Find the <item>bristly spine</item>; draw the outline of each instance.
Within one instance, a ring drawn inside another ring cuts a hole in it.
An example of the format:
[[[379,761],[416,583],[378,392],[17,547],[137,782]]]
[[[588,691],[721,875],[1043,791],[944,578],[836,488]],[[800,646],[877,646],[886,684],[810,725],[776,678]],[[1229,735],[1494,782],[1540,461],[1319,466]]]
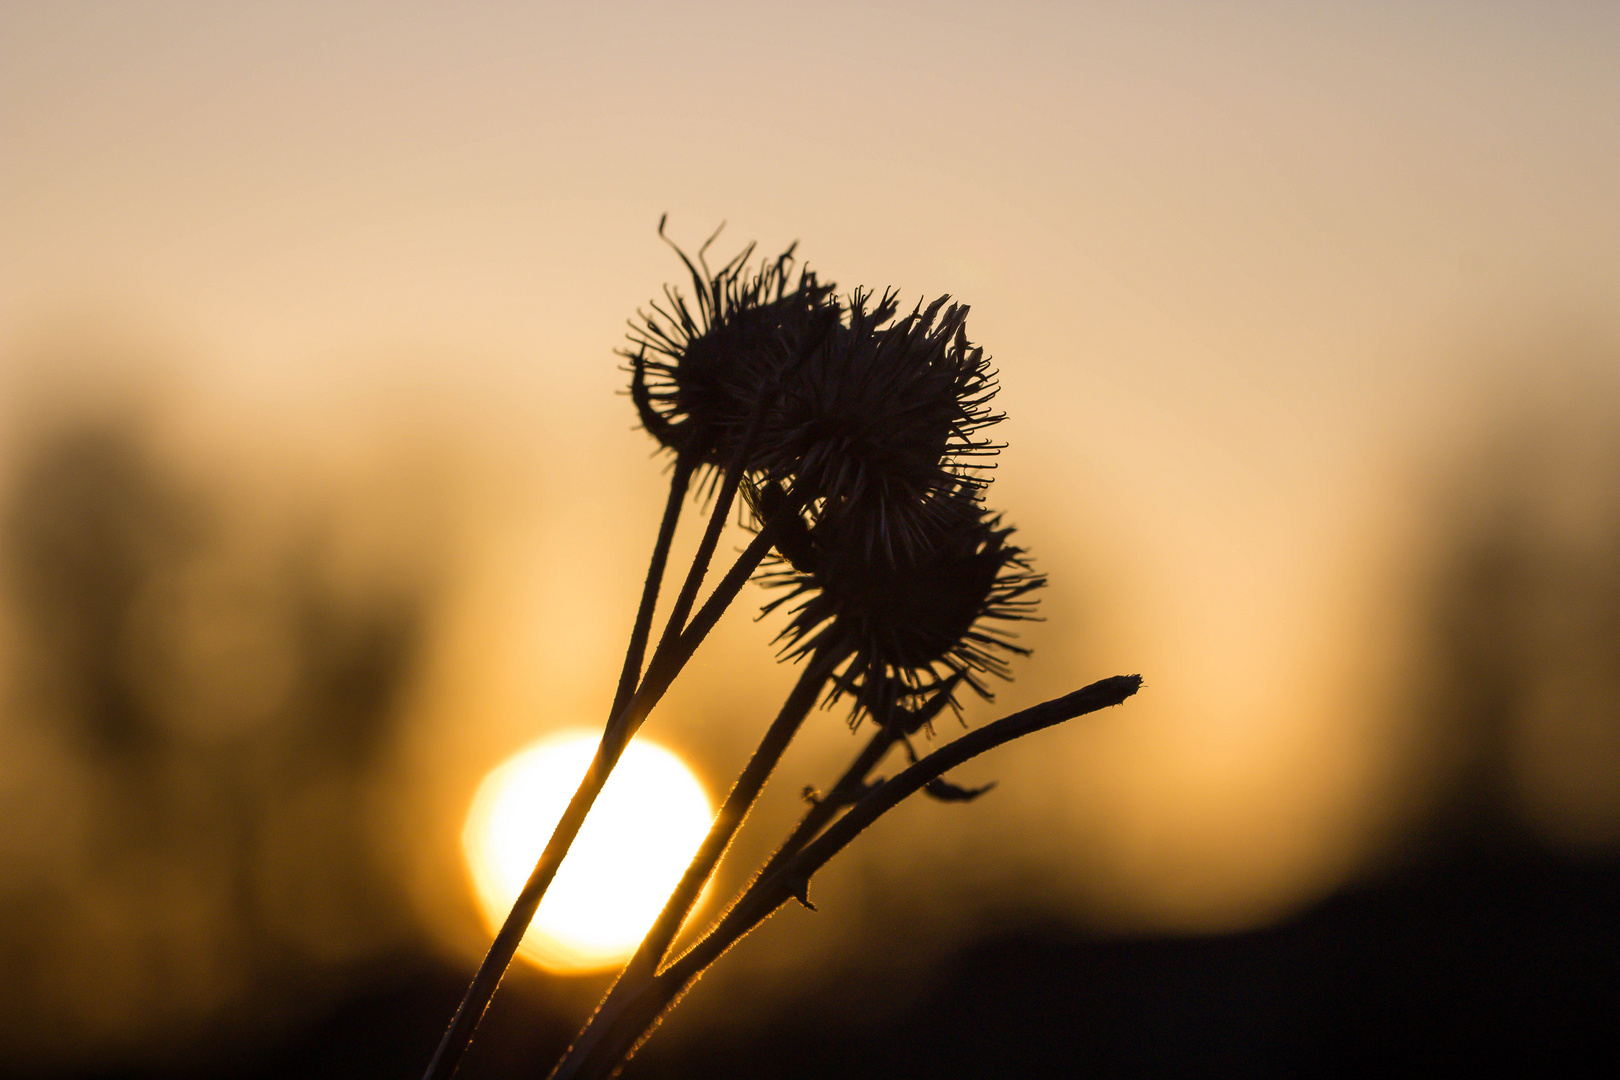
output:
[[[855,290],[846,306],[845,317],[787,378],[762,434],[759,461],[763,480],[789,490],[817,521],[845,532],[853,526],[876,559],[904,560],[927,546],[949,518],[959,489],[977,490],[989,481],[982,474],[1002,445],[983,437],[982,430],[1004,419],[989,407],[998,386],[983,349],[968,342],[965,326],[968,308],[943,296],[895,321],[898,305],[892,290],[873,303],[870,292]]]
[[[665,218],[660,219],[659,234],[676,252],[690,276],[694,296],[689,300],[677,287],[665,285],[663,298],[630,322],[630,347],[620,350],[632,375],[630,393],[644,428],[664,446],[696,467],[724,469],[739,449],[745,432],[759,421],[756,415],[780,383],[781,374],[837,322],[840,314],[832,284],[822,284],[813,271],[802,267],[794,284],[795,243],[774,260],[748,268],[756,245],[750,244],[718,270],[711,269],[705,257],[719,230],[705,241],[694,260],[664,235]]]
[[[1028,655],[1007,624],[1034,619],[1037,600],[1032,594],[1047,583],[1044,575],[1033,570],[1024,550],[1008,541],[1014,530],[984,510],[961,486],[942,507],[944,519],[927,544],[892,558],[875,555],[855,524],[831,519],[811,526],[800,518],[785,531],[780,560],[763,582],[788,591],[765,606],[765,613],[792,604],[790,622],[779,638],[788,657],[796,658],[838,643],[853,648],[853,657],[833,685],[831,697],[852,697],[855,723],[865,714],[885,723],[890,716],[914,711],[931,692],[961,681],[985,699],[993,698],[986,678],[1010,679],[1008,655]],[[766,514],[787,499],[781,487],[756,492],[755,505]]]

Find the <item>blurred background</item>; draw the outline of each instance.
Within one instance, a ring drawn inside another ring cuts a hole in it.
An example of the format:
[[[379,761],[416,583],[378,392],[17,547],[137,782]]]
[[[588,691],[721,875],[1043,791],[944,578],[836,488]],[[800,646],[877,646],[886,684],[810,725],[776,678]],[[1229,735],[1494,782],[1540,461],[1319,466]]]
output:
[[[721,223],[720,261],[755,239],[771,255],[792,243],[825,280],[971,302],[970,335],[996,358],[1007,441],[989,497],[1052,579],[1014,682],[966,711],[972,725],[1115,673],[1144,673],[1139,697],[972,763],[957,780],[999,785],[973,805],[905,805],[815,880],[818,913],[788,909],[722,960],[626,1075],[1020,1075],[1063,1064],[1103,1075],[1294,1074],[1391,1060],[1494,1061],[1583,1042],[1614,1056],[1593,1014],[1620,1004],[1620,13],[1606,2],[824,4],[807,8],[700,4],[0,4],[0,1074],[33,1077],[418,1075],[487,941],[459,844],[463,817],[482,776],[541,734],[602,719],[661,506],[665,470],[621,390],[624,321],[681,273],[655,225],[692,251]],[[751,588],[646,729],[722,793],[790,682]],[[522,968],[507,980],[465,1070],[490,1077],[541,1071],[606,985]],[[839,711],[816,716],[746,831],[721,887],[733,888],[856,747]]]

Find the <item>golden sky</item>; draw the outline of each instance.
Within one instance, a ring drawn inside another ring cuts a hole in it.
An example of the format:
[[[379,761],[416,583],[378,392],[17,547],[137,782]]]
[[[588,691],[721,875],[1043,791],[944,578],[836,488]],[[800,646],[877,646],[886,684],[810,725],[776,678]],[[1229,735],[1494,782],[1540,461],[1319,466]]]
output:
[[[1331,886],[1374,845],[1400,779],[1388,673],[1399,668],[1401,554],[1425,534],[1424,491],[1499,415],[1615,397],[1620,370],[1620,14],[1612,3],[1284,3],[440,4],[3,3],[0,18],[0,437],[22,438],[43,395],[148,393],[160,402],[173,444],[207,464],[240,459],[286,486],[392,481],[389,513],[408,514],[417,480],[442,492],[455,560],[414,752],[455,774],[434,782],[449,807],[495,759],[548,725],[586,722],[601,705],[657,513],[659,466],[633,422],[613,356],[628,317],[679,270],[653,231],[661,213],[689,251],[723,220],[722,256],[755,238],[771,253],[792,242],[826,280],[971,302],[970,332],[998,361],[1009,444],[991,495],[1052,577],[1047,614],[1001,703],[1014,707],[1111,674],[1142,671],[1148,687],[1130,706],[974,768],[1003,786],[968,812],[928,806],[869,846],[879,876],[948,864],[1015,831],[1042,842],[1009,858],[1088,911],[1146,924],[1217,926],[1255,920]],[[727,767],[735,746],[690,730],[729,706],[733,725],[770,695],[715,687],[672,698],[661,737]],[[715,649],[766,670],[765,632],[738,613]],[[828,717],[803,769],[844,754],[840,720]]]

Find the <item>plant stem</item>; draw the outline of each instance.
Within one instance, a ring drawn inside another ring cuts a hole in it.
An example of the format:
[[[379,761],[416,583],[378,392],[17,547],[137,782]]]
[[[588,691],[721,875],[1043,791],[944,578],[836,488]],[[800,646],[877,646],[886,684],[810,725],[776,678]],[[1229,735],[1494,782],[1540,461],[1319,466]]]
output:
[[[1141,676],[1115,676],[1013,714],[970,732],[930,753],[862,798],[824,833],[784,863],[771,881],[759,880],[748,891],[762,894],[750,903],[747,892],[728,916],[740,937],[796,893],[794,881],[806,881],[875,820],[929,782],[982,753],[1023,736],[1070,719],[1122,703],[1140,689]],[[667,969],[672,978],[691,978],[720,954],[705,939]]]
[[[655,544],[612,710],[599,746],[585,775],[553,831],[535,867],[497,933],[424,1074],[424,1080],[446,1080],[453,1075],[552,880],[620,755],[653,702],[647,702],[635,724],[626,725],[622,719],[642,696],[634,692],[673,536],[694,466],[684,459],[678,459],[672,476],[670,492]],[[668,675],[671,680],[679,669],[677,665]],[[656,651],[652,663],[659,663]]]
[[[445,1080],[453,1075],[472,1038],[472,1034],[511,961],[549,885],[627,741],[622,725],[609,725],[584,777],[565,809],[533,871],[512,906],[454,1016],[425,1073],[424,1080]]]
[[[672,540],[694,467],[690,460],[683,456],[676,459],[666,506],[644,584],[644,588],[609,718],[619,715],[629,702],[639,682],[645,650]]]
[[[803,722],[814,707],[837,665],[846,658],[850,650],[834,647],[819,651],[813,656],[719,810],[709,833],[659,916],[625,969],[625,975],[632,978],[644,970],[649,975],[662,959],[775,768]]]
[[[693,619],[687,630],[672,641],[666,639],[655,652],[642,685],[614,727],[614,735],[622,735],[623,740],[616,749],[614,759],[647,716],[683,666],[687,662],[720,615],[733,599],[769,550],[779,529],[767,523],[740,556]],[[824,672],[809,693],[809,704],[813,705],[821,684],[827,678]],[[807,704],[786,734],[788,740],[809,709]],[[828,674],[835,667],[838,660],[834,660],[825,667]],[[604,746],[608,744],[609,735],[604,735]],[[533,909],[528,912],[528,918],[533,919]],[[588,773],[587,780],[591,779],[592,774]],[[730,832],[735,833],[735,825]],[[425,1080],[435,1080],[430,1076]],[[788,711],[784,705],[784,714]],[[765,777],[761,776],[761,785]],[[573,829],[577,833],[578,825]],[[593,770],[596,763],[593,759]],[[738,824],[742,821],[739,815]],[[677,932],[679,925],[677,921],[676,926]]]
[[[662,637],[655,652],[655,664],[658,655],[670,649],[685,629],[687,619],[707,571],[741,479],[741,471],[738,467],[729,471],[720,487],[705,530],[684,582],[672,608]]]
[[[664,1012],[718,957],[790,899],[803,894],[810,877],[876,819],[931,781],[975,756],[1027,734],[1097,710],[1122,703],[1140,688],[1142,678],[1133,675],[1113,677],[1006,717],[969,733],[934,751],[858,800],[842,818],[780,865],[772,875],[756,877],[712,930],[677,960],[626,994],[615,1014],[601,1025],[605,1029],[578,1059],[570,1057],[553,1072],[551,1080],[593,1080],[610,1075],[648,1035]]]
[[[657,687],[659,697],[698,647],[768,553],[782,530],[781,520],[771,523],[766,523],[745,548],[682,633],[676,639],[662,641],[649,666],[638,698],[651,687]],[[646,708],[657,702],[655,697]],[[629,712],[634,713],[637,707],[632,706]]]
[[[695,601],[736,494],[745,474],[745,465],[765,416],[776,396],[774,391],[760,400],[751,417],[749,424],[728,465],[715,499],[715,504],[685,580],[673,606],[648,673],[649,677],[660,656],[675,648],[685,634],[687,617]],[[758,554],[709,623],[718,616],[769,549],[768,543]],[[684,657],[675,666],[670,678],[684,665]],[[709,603],[723,591],[718,586]],[[707,631],[706,627],[696,639],[700,642]],[[733,566],[733,575],[743,559]],[[722,581],[722,587],[730,580],[729,576]],[[618,722],[619,718],[616,712],[612,722]],[[744,557],[753,550],[751,545]]]
[[[604,733],[591,764],[484,959],[424,1075],[424,1080],[447,1080],[452,1076],[550,883],[625,746],[768,551],[780,529],[766,522],[688,626],[687,621],[745,471],[744,466],[760,427],[780,386],[762,397],[724,475],[705,531],[640,686],[636,680],[679,509],[696,463],[680,454],[623,668]]]
[[[818,651],[807,666],[728,795],[703,842],[657,918],[589,1022],[558,1065],[556,1075],[567,1075],[570,1059],[585,1060],[600,1037],[612,1028],[620,1003],[645,985],[668,949],[803,720],[813,708],[835,667],[848,655],[845,649]]]
[[[950,701],[958,680],[954,679],[936,691],[932,698],[917,712],[891,716],[874,731],[868,742],[829,791],[814,801],[793,832],[755,877],[760,879],[767,878],[807,843],[841,810],[853,804],[866,790],[867,777],[891,748],[910,732],[931,721]]]
[[[641,684],[610,720],[590,766],[485,957],[424,1075],[424,1080],[447,1080],[452,1076],[554,876],[625,746],[769,551],[784,519],[777,517],[775,527],[766,523],[723,577],[690,624],[682,628],[674,620],[688,612],[703,576],[696,559],[681,596],[649,663]],[[699,554],[705,567],[714,549],[741,477],[735,467],[718,496]],[[660,546],[667,557],[664,533],[674,531],[669,510],[660,531]],[[657,587],[649,583],[642,601],[656,600]],[[638,626],[645,617],[638,612]],[[627,654],[626,671],[632,665]]]
[[[844,807],[851,804],[864,784],[867,776],[899,738],[899,730],[886,724],[876,730],[866,745],[834,786],[808,809],[796,828],[760,871],[759,878],[768,877],[812,838]]]

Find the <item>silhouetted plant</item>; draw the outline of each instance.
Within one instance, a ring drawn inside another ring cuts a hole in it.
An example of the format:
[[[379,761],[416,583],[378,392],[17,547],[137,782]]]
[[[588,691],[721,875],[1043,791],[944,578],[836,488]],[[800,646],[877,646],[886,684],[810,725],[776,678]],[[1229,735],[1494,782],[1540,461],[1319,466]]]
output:
[[[1045,577],[1032,571],[1022,549],[1005,542],[1014,530],[999,527],[1000,517],[989,517],[964,486],[932,509],[933,520],[920,539],[892,556],[867,543],[865,523],[845,517],[822,519],[812,527],[794,517],[777,544],[788,569],[763,577],[764,584],[787,587],[790,592],[764,606],[765,613],[798,600],[782,638],[788,640],[787,658],[798,659],[832,642],[843,642],[852,654],[848,667],[834,679],[833,699],[847,692],[855,698],[857,722],[863,712],[884,722],[893,706],[960,680],[988,700],[993,697],[981,676],[1011,677],[1003,652],[1027,655],[996,622],[1030,620],[1036,601],[1029,595],[1046,584]],[[761,504],[777,502],[779,497],[764,497]]]
[[[690,300],[673,286],[630,326],[631,396],[646,430],[674,455],[670,489],[618,687],[597,754],[484,961],[427,1071],[428,1080],[450,1076],[569,846],[622,750],[745,582],[769,560],[762,582],[788,590],[764,608],[792,607],[778,657],[805,667],[722,806],[708,835],[657,920],[552,1076],[602,1078],[617,1070],[671,1004],[713,960],[792,897],[807,905],[811,876],[876,818],[918,790],[950,802],[983,794],[945,781],[947,770],[1007,740],[1128,699],[1140,686],[1140,676],[1116,676],[974,730],[919,758],[911,742],[966,686],[990,700],[987,676],[1010,678],[1008,656],[1026,654],[1007,625],[1033,617],[1036,591],[1045,584],[999,519],[980,504],[996,445],[982,433],[1003,418],[989,409],[997,385],[984,352],[966,338],[967,307],[941,297],[899,319],[896,293],[857,290],[842,301],[807,268],[793,278],[794,248],[751,270],[752,244],[715,272],[705,260],[712,236],[692,259],[675,247],[695,290]],[[678,958],[668,955],[674,939],[787,746],[818,701],[851,700],[853,725],[869,718],[866,745],[825,795],[814,795],[799,825],[715,924]],[[705,531],[650,660],[644,658],[670,546],[691,479],[701,469],[711,506]],[[721,530],[740,491],[758,531],[694,615],[697,597]],[[872,771],[900,743],[912,764],[889,780],[872,780]]]

